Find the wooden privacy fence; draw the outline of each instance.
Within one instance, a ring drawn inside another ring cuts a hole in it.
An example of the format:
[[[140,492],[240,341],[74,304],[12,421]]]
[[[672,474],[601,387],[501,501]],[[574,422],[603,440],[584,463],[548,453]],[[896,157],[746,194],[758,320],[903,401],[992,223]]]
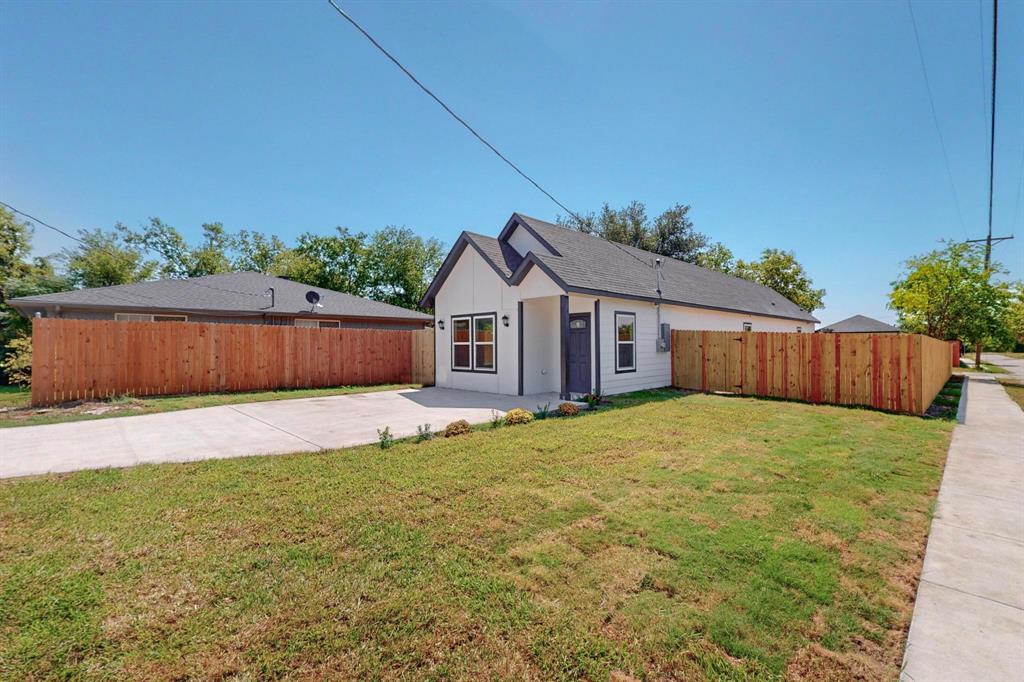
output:
[[[33,322],[32,405],[45,405],[68,401],[124,395],[158,395],[396,383],[434,384],[433,330],[324,329],[276,326],[181,322],[135,322],[36,318]]]
[[[672,335],[672,385],[680,388],[792,399],[816,403],[868,406],[888,411],[923,414],[951,374],[949,344],[926,336],[905,334],[841,334],[685,331],[673,330]]]

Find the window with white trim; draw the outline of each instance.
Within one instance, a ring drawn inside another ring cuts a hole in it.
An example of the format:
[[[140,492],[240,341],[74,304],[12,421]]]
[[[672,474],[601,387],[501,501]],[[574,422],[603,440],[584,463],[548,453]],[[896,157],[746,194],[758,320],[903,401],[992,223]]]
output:
[[[340,322],[337,320],[327,320],[303,318],[296,318],[294,321],[294,327],[315,328],[340,328]]]
[[[495,334],[496,322],[495,315],[474,317],[474,370],[479,371],[495,371]]]
[[[187,321],[187,315],[152,314],[124,313],[115,313],[114,318],[117,321]]]
[[[615,312],[615,372],[630,372],[636,370],[636,318],[635,313]]]
[[[451,317],[452,339],[452,370],[491,373],[496,372],[496,325],[497,317],[495,313]]]
[[[748,322],[744,322],[742,325],[742,329],[744,332],[748,332],[752,331],[752,323]]]
[[[796,330],[797,333],[801,333],[802,331],[802,327],[797,325]]]

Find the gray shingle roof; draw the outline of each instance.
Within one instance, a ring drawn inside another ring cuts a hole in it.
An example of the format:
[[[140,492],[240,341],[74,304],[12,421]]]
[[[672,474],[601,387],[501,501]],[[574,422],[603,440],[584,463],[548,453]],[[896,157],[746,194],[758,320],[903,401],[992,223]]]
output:
[[[69,307],[114,308],[120,310],[145,309],[287,315],[309,313],[311,307],[304,297],[310,289],[320,294],[322,307],[315,310],[318,315],[431,320],[431,316],[412,310],[347,294],[253,272],[238,272],[187,279],[169,279],[16,298],[8,301],[15,306],[61,305]],[[273,307],[267,291],[271,286],[275,290]]]
[[[825,326],[818,330],[819,332],[850,333],[892,333],[901,331],[896,327],[875,319],[861,315],[856,315],[830,325]]]
[[[533,254],[538,261],[571,288],[651,299],[658,298],[653,260],[659,256],[650,252],[612,242],[520,214],[514,214],[512,220],[524,224],[559,255]],[[815,317],[772,289],[746,280],[667,257],[662,257],[662,299],[668,302],[814,322],[818,321]],[[494,252],[496,246],[488,245],[487,252]],[[479,235],[472,235],[474,241],[483,241]]]

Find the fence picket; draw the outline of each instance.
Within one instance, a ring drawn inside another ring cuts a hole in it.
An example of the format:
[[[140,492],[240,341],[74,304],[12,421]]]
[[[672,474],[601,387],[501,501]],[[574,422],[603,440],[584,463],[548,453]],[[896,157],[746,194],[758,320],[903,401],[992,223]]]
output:
[[[433,329],[411,330],[326,329],[185,322],[140,322],[38,318],[33,320],[33,356],[32,405],[43,406],[70,400],[128,394],[146,395],[267,389],[413,382],[431,386],[434,382]]]
[[[713,392],[720,391],[762,396],[782,397],[818,403],[871,406],[885,411],[923,413],[950,376],[951,352],[948,343],[920,335],[821,334],[757,332],[721,332],[672,330],[673,385],[680,388]]]

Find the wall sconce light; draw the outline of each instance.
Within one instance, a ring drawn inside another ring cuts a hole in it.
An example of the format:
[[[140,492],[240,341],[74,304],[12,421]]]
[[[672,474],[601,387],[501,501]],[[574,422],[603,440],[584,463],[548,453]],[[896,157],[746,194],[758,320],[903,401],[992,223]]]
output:
[[[506,314],[504,314],[501,319],[503,324],[503,326],[508,327],[509,325],[509,316]]]
[[[443,331],[444,329],[444,321],[442,320],[438,320],[437,324],[440,330]]]

